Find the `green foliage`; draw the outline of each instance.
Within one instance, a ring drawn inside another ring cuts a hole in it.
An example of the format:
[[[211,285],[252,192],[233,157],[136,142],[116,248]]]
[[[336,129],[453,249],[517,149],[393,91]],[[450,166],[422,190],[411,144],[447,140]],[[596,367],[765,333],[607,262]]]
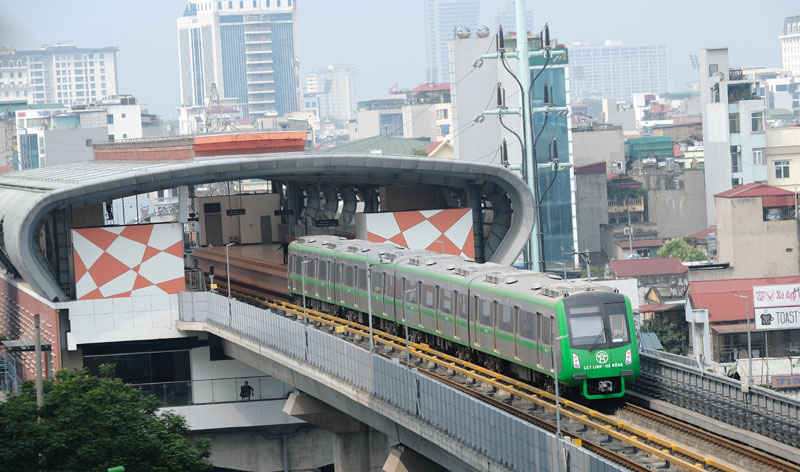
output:
[[[427,154],[424,148],[413,148],[411,151],[411,155],[414,156],[420,156],[427,157]]]
[[[623,201],[627,199],[635,199],[640,197],[646,195],[646,190],[640,187],[636,188],[620,187],[613,184],[607,184],[607,195],[609,199],[620,201]]]
[[[670,257],[677,257],[683,262],[706,260],[706,255],[701,249],[688,245],[689,238],[676,237],[668,240],[657,252],[658,256],[663,258]]]
[[[651,332],[656,334],[663,347],[666,352],[683,355],[687,354],[688,344],[688,335],[687,328],[679,326],[664,316],[656,315],[642,323],[640,332]]]
[[[91,377],[85,369],[80,371],[58,371],[55,381],[46,381],[43,407],[37,410],[34,390],[30,381],[24,385],[20,394],[10,396],[7,402],[0,405],[0,462],[7,472],[42,470],[53,472],[87,470],[99,471],[124,464],[127,471],[202,471],[210,469],[210,444],[207,439],[191,442],[184,437],[189,432],[184,417],[170,413],[159,413],[160,404],[155,397],[142,395],[135,387],[125,384],[119,379]]]

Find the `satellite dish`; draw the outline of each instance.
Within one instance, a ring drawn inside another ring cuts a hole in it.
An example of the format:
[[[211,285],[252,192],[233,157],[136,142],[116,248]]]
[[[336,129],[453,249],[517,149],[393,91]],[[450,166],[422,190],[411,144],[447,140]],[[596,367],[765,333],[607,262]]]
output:
[[[459,39],[465,39],[469,38],[471,34],[471,30],[467,27],[459,27],[456,34]]]
[[[477,29],[476,34],[479,38],[485,38],[489,36],[490,32],[490,31],[487,25],[482,25]]]
[[[713,74],[713,75],[716,82],[720,82],[724,80],[725,76],[723,72],[719,71],[718,71]]]

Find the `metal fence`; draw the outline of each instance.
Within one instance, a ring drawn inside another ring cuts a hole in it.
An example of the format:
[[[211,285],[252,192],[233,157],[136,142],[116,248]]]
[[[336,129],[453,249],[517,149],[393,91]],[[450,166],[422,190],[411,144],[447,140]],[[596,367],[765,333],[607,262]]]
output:
[[[181,320],[210,323],[229,332],[278,351],[282,354],[304,362],[314,369],[327,375],[314,377],[319,379],[332,378],[368,394],[373,400],[367,406],[409,428],[419,430],[419,422],[452,437],[454,441],[440,446],[458,456],[458,444],[466,445],[493,461],[514,470],[554,470],[558,443],[555,436],[448,386],[442,384],[394,360],[375,355],[332,334],[309,327],[291,317],[258,308],[208,292],[181,293]],[[561,441],[561,448],[567,451],[569,470],[577,472],[625,470],[567,441]],[[336,388],[335,382],[328,386]]]
[[[751,386],[749,393],[743,392],[741,381],[707,372],[692,365],[694,359],[686,358],[679,362],[662,356],[656,357],[647,352],[640,355],[641,367],[641,374],[638,380],[629,385],[630,389],[710,417],[734,426],[757,433],[795,447],[800,447],[800,399],[783,395],[761,387]]]

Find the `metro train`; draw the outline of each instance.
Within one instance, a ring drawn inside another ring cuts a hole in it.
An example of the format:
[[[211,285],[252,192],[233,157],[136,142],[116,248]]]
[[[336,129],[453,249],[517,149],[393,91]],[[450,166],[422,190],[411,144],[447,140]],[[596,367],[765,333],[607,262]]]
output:
[[[299,304],[304,294],[308,307],[365,323],[370,307],[376,328],[398,335],[407,323],[411,339],[544,388],[552,388],[555,377],[570,392],[591,400],[622,397],[627,383],[635,380],[639,373],[639,353],[630,300],[613,289],[592,282],[554,279],[545,274],[489,263],[479,264],[460,257],[422,250],[411,250],[391,244],[346,239],[333,236],[306,236],[293,241],[289,246],[288,291]]]

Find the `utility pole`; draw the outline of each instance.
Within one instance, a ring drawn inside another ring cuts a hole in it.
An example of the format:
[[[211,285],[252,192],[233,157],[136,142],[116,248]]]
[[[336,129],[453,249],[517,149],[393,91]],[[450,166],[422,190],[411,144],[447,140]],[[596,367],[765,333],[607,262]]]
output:
[[[634,251],[633,244],[633,230],[631,222],[630,213],[630,209],[628,206],[627,211],[628,228],[629,238],[629,250],[630,254],[628,255],[632,256]],[[626,205],[627,207],[627,203],[626,201]]]

